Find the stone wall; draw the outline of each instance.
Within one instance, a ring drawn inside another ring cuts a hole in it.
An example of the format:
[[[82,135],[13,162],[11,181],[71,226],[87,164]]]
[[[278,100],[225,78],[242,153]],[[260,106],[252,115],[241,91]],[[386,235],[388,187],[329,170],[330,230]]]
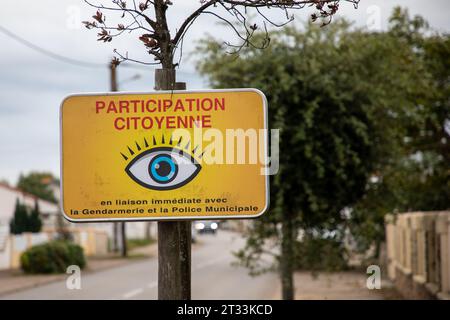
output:
[[[441,212],[417,212],[387,215],[385,219],[387,254],[388,265],[387,269],[389,278],[394,282],[399,292],[407,299],[450,299],[450,236],[450,210]]]

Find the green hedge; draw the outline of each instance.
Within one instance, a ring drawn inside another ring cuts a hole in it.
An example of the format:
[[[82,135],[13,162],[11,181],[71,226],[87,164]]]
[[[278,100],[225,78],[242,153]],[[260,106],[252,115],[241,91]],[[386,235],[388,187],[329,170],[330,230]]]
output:
[[[34,246],[24,252],[21,256],[21,268],[25,273],[36,274],[62,273],[66,272],[67,267],[71,265],[78,265],[81,269],[85,267],[86,262],[83,250],[80,246],[66,241],[53,241],[40,245]]]

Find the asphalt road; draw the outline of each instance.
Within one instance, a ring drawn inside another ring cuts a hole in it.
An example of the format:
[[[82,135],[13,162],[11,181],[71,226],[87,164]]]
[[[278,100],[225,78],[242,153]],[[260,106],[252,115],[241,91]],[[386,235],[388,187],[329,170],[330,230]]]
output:
[[[244,241],[239,234],[220,230],[216,236],[210,235],[203,235],[198,237],[200,244],[192,251],[192,299],[275,299],[278,281],[276,274],[266,274],[256,277],[249,276],[247,270],[241,267],[232,266],[231,262],[235,260],[231,252],[243,246]],[[157,258],[151,258],[111,269],[88,274],[81,276],[81,290],[67,290],[65,281],[60,281],[1,297],[1,299],[145,299],[157,299]]]

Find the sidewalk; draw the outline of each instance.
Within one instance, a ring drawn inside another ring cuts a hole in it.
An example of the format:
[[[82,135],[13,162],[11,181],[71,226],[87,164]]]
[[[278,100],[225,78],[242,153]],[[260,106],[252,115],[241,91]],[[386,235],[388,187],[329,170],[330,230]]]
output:
[[[308,270],[294,273],[295,293],[295,300],[373,300],[400,299],[400,297],[395,291],[391,283],[383,280],[381,286],[381,290],[369,290],[366,286],[366,281],[367,277],[364,272],[352,271],[328,273],[320,273],[315,277]],[[281,288],[279,284],[276,300],[281,298]]]
[[[31,288],[66,279],[68,275],[64,274],[38,275],[27,275],[17,268],[12,270],[4,270],[0,271],[0,300],[2,295],[4,295],[22,290]],[[157,254],[157,243],[154,243],[148,246],[139,247],[132,250],[127,258],[123,258],[117,254],[113,254],[103,257],[87,257],[87,265],[83,272],[88,274],[101,271],[112,268],[118,267],[126,264],[156,256]]]

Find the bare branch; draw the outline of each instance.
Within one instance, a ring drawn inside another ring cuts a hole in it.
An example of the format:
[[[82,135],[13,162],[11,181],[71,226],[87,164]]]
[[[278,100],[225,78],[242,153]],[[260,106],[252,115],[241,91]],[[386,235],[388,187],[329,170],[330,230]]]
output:
[[[130,58],[128,56],[128,52],[124,55],[123,55],[115,49],[112,51],[120,57],[120,59],[118,63],[123,63],[121,62],[128,61],[138,63],[144,65],[158,65],[161,63],[159,62],[144,62]]]
[[[172,42],[176,45],[180,39],[187,29],[187,28],[191,23],[194,20],[203,12],[212,5],[215,5],[220,0],[212,0],[205,3],[195,11],[185,20],[176,34]]]
[[[310,16],[313,21],[320,19],[322,26],[329,24],[337,11],[341,2],[351,3],[356,9],[360,0],[200,0],[200,6],[189,15],[176,30],[174,37],[172,39],[168,24],[166,14],[168,7],[172,5],[171,0],[144,0],[138,4],[135,0],[111,0],[116,7],[90,3],[91,0],[83,0],[90,6],[97,9],[92,21],[83,22],[88,29],[100,29],[98,36],[98,41],[110,42],[114,38],[126,32],[132,32],[140,30],[146,31],[139,38],[150,55],[153,55],[157,62],[144,64],[160,64],[165,68],[174,68],[181,62],[184,38],[195,20],[203,14],[211,15],[229,27],[242,42],[238,44],[224,43],[235,50],[230,53],[238,53],[246,46],[263,49],[269,45],[270,41],[267,25],[279,28],[295,20],[292,10],[299,10],[307,7],[313,7],[316,11]],[[114,25],[106,24],[106,18],[103,11],[121,12],[121,19],[128,17],[132,19],[130,23],[118,23]],[[286,21],[274,22],[264,10],[268,9],[284,10]],[[258,24],[250,21],[249,15],[253,12],[262,20]],[[213,11],[217,7],[226,11],[230,15],[225,17]],[[115,51],[121,59],[133,62],[140,62],[129,58],[128,54],[122,55]],[[257,33],[261,34],[258,30],[262,31],[263,37],[257,37],[261,42],[256,44],[252,39]],[[181,50],[178,63],[172,63],[177,49]],[[154,20],[148,15],[149,11],[153,11]]]
[[[146,15],[139,11],[134,9],[130,9],[119,7],[120,8],[110,7],[106,7],[102,5],[96,5],[91,3],[87,0],[83,1],[89,5],[90,6],[99,9],[101,9],[113,11],[118,11],[130,13],[134,13],[140,16],[145,19],[148,24],[154,29],[156,26],[156,22],[151,19]],[[132,18],[135,18],[134,14]]]

